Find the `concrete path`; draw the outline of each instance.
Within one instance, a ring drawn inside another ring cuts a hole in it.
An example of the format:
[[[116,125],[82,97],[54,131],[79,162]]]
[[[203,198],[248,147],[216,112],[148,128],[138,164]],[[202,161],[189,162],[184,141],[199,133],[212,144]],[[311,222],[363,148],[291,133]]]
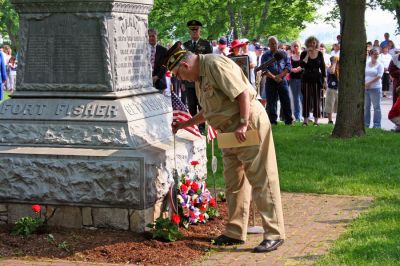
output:
[[[356,217],[371,204],[373,198],[365,197],[335,196],[308,194],[303,194],[283,193],[282,197],[284,209],[284,214],[286,234],[287,238],[285,242],[278,250],[268,253],[251,253],[252,249],[262,241],[262,235],[249,235],[245,244],[232,247],[228,247],[222,248],[216,252],[212,253],[210,257],[198,264],[204,266],[228,265],[232,266],[247,265],[266,265],[270,266],[283,265],[311,265],[322,255],[326,253],[332,244],[345,230],[348,223]],[[260,225],[262,221],[258,221],[256,224]]]

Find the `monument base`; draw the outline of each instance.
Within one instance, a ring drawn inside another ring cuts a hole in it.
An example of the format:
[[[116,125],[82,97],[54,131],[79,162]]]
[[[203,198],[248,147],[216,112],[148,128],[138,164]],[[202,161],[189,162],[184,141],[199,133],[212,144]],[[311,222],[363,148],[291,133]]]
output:
[[[181,132],[176,136],[175,145],[173,139],[168,139],[161,142],[137,149],[105,149],[36,147],[0,146],[0,214],[0,223],[13,223],[20,218],[26,216],[32,216],[31,204],[40,204],[43,208],[42,216],[49,217],[48,225],[73,228],[94,227],[105,227],[143,232],[147,224],[152,222],[162,214],[161,206],[168,191],[173,182],[173,168],[178,165],[177,173],[184,173],[190,166],[189,160],[200,160],[205,167],[205,140],[191,135],[185,132]]]

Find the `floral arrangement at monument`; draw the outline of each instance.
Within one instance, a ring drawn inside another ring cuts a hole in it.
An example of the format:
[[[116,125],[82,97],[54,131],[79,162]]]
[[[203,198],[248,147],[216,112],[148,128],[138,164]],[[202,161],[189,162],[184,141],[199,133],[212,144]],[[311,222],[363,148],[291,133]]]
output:
[[[194,171],[187,170],[186,173],[181,175],[178,184],[177,198],[178,202],[178,211],[180,218],[180,222],[183,226],[187,227],[191,224],[204,223],[213,218],[219,216],[219,214],[216,208],[216,202],[209,191],[206,186],[206,176],[200,177],[196,170],[196,166],[200,163],[197,161],[190,161]]]

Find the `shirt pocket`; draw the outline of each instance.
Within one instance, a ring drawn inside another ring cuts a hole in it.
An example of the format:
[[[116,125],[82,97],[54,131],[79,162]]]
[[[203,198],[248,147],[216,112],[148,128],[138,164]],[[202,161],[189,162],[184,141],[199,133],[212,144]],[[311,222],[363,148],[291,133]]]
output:
[[[203,90],[203,106],[202,106],[205,110],[206,111],[212,111],[214,112],[219,110],[221,104],[219,100],[218,94],[215,89],[215,88],[209,85],[206,85]]]

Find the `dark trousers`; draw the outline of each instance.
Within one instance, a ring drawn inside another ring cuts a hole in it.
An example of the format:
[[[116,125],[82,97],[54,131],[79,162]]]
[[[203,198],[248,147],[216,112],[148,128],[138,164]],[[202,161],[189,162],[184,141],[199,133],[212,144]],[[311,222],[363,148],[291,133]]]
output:
[[[389,73],[384,73],[382,77],[382,91],[389,91],[390,83],[390,77]]]
[[[267,107],[267,111],[271,124],[277,124],[277,106],[278,96],[281,103],[281,107],[283,112],[283,117],[286,124],[290,124],[293,120],[292,115],[292,109],[291,111],[289,92],[287,82],[285,79],[278,83],[273,80],[274,79],[267,78],[266,85]]]
[[[194,87],[186,87],[186,92],[188,105],[190,114],[193,116],[194,116],[198,113],[198,109],[199,111],[201,110],[201,106],[199,104],[197,96]],[[205,128],[205,124],[203,123],[204,124],[199,124],[199,127],[200,131],[204,132]]]

